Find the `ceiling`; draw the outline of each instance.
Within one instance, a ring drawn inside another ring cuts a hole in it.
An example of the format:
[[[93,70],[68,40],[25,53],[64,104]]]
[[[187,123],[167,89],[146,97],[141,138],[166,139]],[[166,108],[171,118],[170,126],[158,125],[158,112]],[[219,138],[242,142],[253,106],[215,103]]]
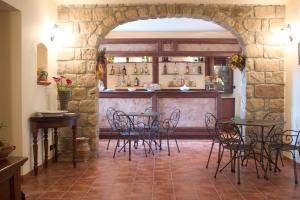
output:
[[[153,4],[166,3],[170,4],[179,3],[192,3],[197,4],[201,3],[206,4],[249,4],[270,5],[282,5],[286,4],[291,0],[238,0],[150,0],[152,1],[146,0],[79,0],[54,0],[56,1],[58,5],[75,4],[143,4]]]
[[[118,26],[114,29],[111,31],[120,32],[213,32],[221,32],[226,30],[222,27],[212,22],[199,19],[183,18],[165,18],[163,19],[156,19],[140,20],[126,23]]]

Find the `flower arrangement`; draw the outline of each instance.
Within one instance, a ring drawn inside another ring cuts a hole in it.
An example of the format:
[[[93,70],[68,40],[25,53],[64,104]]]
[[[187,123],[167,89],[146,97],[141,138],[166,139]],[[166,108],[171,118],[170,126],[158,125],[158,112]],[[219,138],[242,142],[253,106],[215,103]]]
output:
[[[73,88],[74,87],[73,84],[72,80],[67,78],[63,76],[58,76],[60,77],[53,77],[54,81],[56,82],[57,90],[58,91],[71,91]]]
[[[243,70],[245,67],[245,56],[240,54],[235,54],[231,56],[229,60],[229,65],[232,70],[235,70],[237,67],[240,71],[244,71]]]

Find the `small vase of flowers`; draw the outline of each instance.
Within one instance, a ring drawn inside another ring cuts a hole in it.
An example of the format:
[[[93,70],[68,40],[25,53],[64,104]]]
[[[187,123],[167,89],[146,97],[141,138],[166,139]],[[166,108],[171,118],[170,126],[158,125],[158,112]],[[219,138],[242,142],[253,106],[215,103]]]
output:
[[[229,65],[232,70],[235,70],[237,68],[242,72],[244,70],[245,66],[245,60],[246,60],[244,55],[239,54],[235,54],[231,56],[229,60]]]
[[[58,97],[58,98],[60,102],[60,109],[63,110],[68,110],[68,103],[71,97],[73,86],[74,88],[72,80],[67,78],[63,76],[59,76],[61,77],[53,77],[53,78],[55,82],[57,87]]]

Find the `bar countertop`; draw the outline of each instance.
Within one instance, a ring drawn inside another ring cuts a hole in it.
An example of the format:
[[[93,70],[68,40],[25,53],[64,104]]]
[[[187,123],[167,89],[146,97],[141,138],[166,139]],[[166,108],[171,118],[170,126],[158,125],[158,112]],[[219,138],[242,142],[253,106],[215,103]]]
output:
[[[165,90],[149,91],[145,91],[139,90],[135,91],[117,90],[115,91],[105,91],[99,92],[99,98],[149,98],[153,96],[163,97],[167,97],[174,98],[172,97],[187,98],[213,98],[220,97],[223,92],[217,91],[197,90],[182,91],[178,90]]]

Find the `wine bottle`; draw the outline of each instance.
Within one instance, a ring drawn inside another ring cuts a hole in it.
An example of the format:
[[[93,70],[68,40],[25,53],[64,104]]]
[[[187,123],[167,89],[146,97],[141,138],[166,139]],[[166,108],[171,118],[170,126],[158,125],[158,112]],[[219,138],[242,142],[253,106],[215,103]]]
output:
[[[189,67],[187,62],[186,69],[186,74],[189,74]]]
[[[167,74],[167,67],[166,63],[164,63],[163,72],[163,74]]]
[[[114,67],[112,65],[110,72],[111,75],[114,75],[115,73]]]
[[[138,70],[137,69],[136,63],[134,69],[134,74],[137,74]]]
[[[176,67],[176,63],[175,61],[174,68],[174,73],[177,74],[178,72],[177,65]]]
[[[131,80],[128,74],[127,79],[127,86],[129,86],[130,88],[131,84]]]
[[[139,80],[137,76],[134,80],[134,86],[139,86]]]
[[[146,74],[150,73],[148,71],[147,63],[145,66],[144,73],[145,71],[145,75]]]
[[[200,64],[198,67],[198,73],[201,74],[202,74],[202,69]]]
[[[143,66],[141,66],[140,69],[140,74],[143,74],[144,72]]]
[[[122,75],[126,75],[127,73],[126,72],[126,68],[124,64],[122,71]]]

